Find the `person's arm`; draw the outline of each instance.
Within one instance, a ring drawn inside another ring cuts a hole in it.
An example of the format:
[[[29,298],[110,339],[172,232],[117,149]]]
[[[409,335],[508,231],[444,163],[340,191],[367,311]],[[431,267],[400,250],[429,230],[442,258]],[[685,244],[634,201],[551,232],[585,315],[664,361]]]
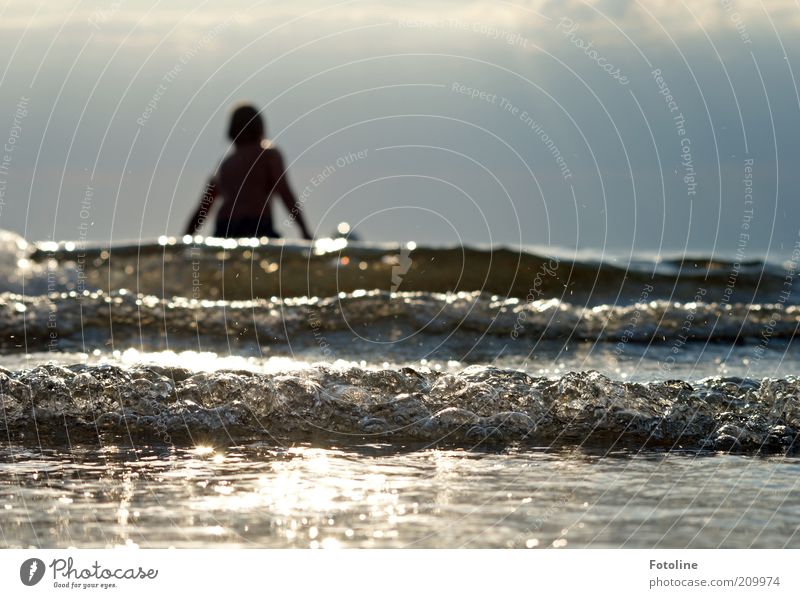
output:
[[[186,235],[194,235],[197,230],[201,228],[208,215],[211,207],[219,194],[218,186],[215,178],[210,179],[205,188],[198,207],[195,213],[190,220],[185,232]]]
[[[270,164],[273,170],[273,175],[276,181],[275,190],[280,196],[288,211],[291,217],[296,223],[300,229],[304,239],[308,240],[312,240],[312,236],[308,228],[302,213],[302,207],[291,189],[287,179],[283,158],[279,151],[276,149],[271,152]]]

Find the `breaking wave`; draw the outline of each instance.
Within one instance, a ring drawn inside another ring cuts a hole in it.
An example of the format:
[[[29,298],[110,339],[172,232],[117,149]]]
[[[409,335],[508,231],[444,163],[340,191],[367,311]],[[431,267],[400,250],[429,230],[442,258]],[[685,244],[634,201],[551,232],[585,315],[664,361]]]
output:
[[[0,295],[0,338],[8,345],[18,345],[24,337],[27,348],[43,347],[52,339],[106,339],[133,333],[149,337],[176,338],[201,335],[204,339],[222,342],[228,337],[249,338],[264,344],[283,343],[324,331],[350,331],[354,334],[397,339],[397,334],[462,332],[506,336],[511,340],[526,339],[644,342],[729,341],[763,338],[792,338],[800,326],[800,306],[777,304],[678,303],[661,300],[625,305],[582,306],[553,299],[529,301],[513,298],[502,298],[479,292],[446,294],[413,292],[359,291],[326,298],[311,297],[233,301],[194,300],[180,297],[163,299],[121,291],[108,294],[100,292],[68,293],[29,297],[7,293]]]
[[[556,378],[534,377],[519,371],[475,366],[453,374],[414,369],[376,370],[353,367],[314,366],[286,373],[264,374],[240,371],[194,372],[181,368],[47,365],[17,372],[0,371],[0,426],[8,436],[28,433],[123,434],[133,437],[155,435],[169,440],[206,434],[244,435],[288,441],[311,437],[420,441],[432,443],[516,443],[531,445],[602,443],[607,446],[626,445],[758,451],[793,451],[800,428],[800,382],[797,378],[773,379],[712,378],[693,384],[678,380],[640,384],[614,381],[593,371],[572,373]]]

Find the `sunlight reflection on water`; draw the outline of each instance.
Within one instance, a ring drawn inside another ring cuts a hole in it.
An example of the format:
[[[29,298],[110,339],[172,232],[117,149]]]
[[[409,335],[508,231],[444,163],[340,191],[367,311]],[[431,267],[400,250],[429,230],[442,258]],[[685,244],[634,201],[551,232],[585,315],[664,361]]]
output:
[[[728,547],[800,545],[800,510],[793,501],[800,465],[796,459],[651,453],[600,455],[585,451],[499,453],[428,449],[399,451],[376,445],[350,448],[275,447],[257,444],[216,448],[206,444],[187,450],[153,447],[131,451],[115,445],[99,450],[77,446],[62,450],[3,450],[0,472],[0,526],[3,546],[138,546],[142,547],[197,546],[286,547],[572,547],[593,546]]]

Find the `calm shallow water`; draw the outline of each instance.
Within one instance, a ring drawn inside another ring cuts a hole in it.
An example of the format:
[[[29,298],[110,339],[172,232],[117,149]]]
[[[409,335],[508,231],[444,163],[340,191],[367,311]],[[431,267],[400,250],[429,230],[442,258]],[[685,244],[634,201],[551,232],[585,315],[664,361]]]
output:
[[[400,547],[800,547],[800,462],[797,458],[736,456],[719,454],[595,452],[590,450],[482,452],[411,447],[368,446],[315,448],[304,444],[288,448],[255,443],[224,447],[199,446],[189,450],[152,446],[130,450],[121,445],[64,447],[59,449],[3,449],[0,453],[0,541],[4,547],[105,547],[110,546],[175,547]]]

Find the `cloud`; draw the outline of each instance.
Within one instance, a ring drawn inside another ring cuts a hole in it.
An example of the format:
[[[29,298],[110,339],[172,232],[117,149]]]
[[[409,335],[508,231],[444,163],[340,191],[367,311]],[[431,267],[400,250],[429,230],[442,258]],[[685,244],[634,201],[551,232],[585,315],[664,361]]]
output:
[[[135,24],[146,14],[143,22],[149,26],[171,26],[177,23],[203,27],[228,17],[232,11],[241,12],[252,23],[266,19],[279,21],[298,17],[328,21],[357,21],[394,20],[401,18],[433,21],[447,19],[472,19],[498,24],[545,25],[547,20],[565,14],[598,23],[614,22],[619,25],[643,25],[652,19],[671,29],[679,30],[691,25],[695,15],[704,27],[724,26],[732,9],[748,20],[763,20],[767,13],[775,20],[797,22],[800,9],[790,0],[765,0],[761,2],[737,2],[733,0],[641,0],[557,0],[415,1],[400,3],[387,0],[369,0],[337,3],[308,0],[291,3],[261,3],[254,6],[251,0],[229,0],[224,3],[206,3],[199,6],[193,2],[157,3],[153,0],[111,0],[73,7],[66,3],[48,3],[45,10],[27,0],[10,0],[0,21],[0,29],[59,26],[66,21],[77,24],[88,24],[93,21]]]
[[[554,23],[564,15],[578,23],[584,34],[589,34],[599,43],[629,45],[628,37],[641,41],[696,36],[703,30],[710,34],[751,35],[758,30],[767,30],[772,37],[770,19],[781,33],[800,29],[800,7],[791,0],[738,1],[734,0],[493,0],[479,1],[441,0],[398,2],[386,0],[369,0],[333,3],[311,0],[277,4],[264,2],[253,6],[252,0],[229,0],[224,3],[209,2],[199,6],[195,3],[181,0],[159,3],[154,0],[108,0],[91,5],[70,6],[66,3],[48,3],[46,9],[25,0],[10,0],[0,22],[1,31],[69,27],[89,31],[96,29],[125,34],[133,28],[149,36],[162,32],[205,29],[229,18],[232,12],[238,13],[237,25],[245,30],[280,27],[309,29],[352,26],[360,24],[407,21],[431,24],[449,22],[484,23],[518,32],[545,45],[553,34]]]

